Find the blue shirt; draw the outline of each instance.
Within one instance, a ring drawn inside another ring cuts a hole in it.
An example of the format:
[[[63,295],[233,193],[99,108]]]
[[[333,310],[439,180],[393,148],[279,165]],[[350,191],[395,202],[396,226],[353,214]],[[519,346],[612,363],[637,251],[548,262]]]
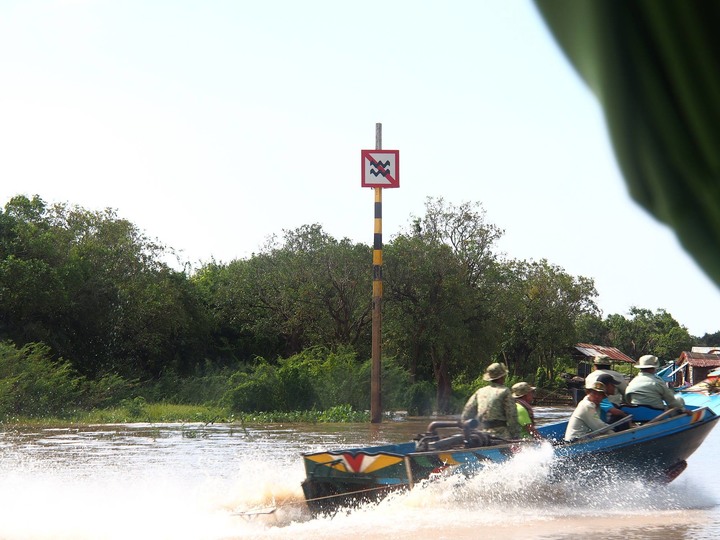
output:
[[[602,421],[606,423],[609,423],[607,418],[609,410],[613,408],[618,407],[610,401],[606,396],[601,402],[599,407],[600,411],[599,414]]]

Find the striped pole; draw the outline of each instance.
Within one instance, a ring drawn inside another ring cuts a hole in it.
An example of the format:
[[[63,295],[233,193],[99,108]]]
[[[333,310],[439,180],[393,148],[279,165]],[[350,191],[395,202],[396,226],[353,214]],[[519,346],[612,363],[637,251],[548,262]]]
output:
[[[372,353],[371,376],[371,405],[370,410],[372,423],[380,423],[382,418],[381,381],[381,358],[382,300],[382,188],[375,186],[373,258],[373,289],[372,312]],[[376,123],[376,150],[382,150],[382,123]]]

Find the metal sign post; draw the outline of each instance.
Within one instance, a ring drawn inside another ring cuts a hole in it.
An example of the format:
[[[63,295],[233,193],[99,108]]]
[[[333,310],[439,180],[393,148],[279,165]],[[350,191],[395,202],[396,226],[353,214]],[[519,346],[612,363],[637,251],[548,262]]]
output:
[[[373,270],[372,325],[372,335],[371,396],[371,406],[370,410],[372,423],[380,423],[382,418],[381,383],[381,370],[382,290],[382,188],[399,188],[399,150],[382,150],[382,123],[376,123],[376,150],[361,150],[362,182],[362,187],[373,187],[375,196],[374,211]]]

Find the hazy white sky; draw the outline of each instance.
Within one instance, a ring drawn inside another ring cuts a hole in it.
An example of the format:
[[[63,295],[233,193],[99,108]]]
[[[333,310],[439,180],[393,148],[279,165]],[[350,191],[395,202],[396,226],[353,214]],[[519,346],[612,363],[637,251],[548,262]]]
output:
[[[426,196],[443,197],[450,202],[481,201],[490,221],[506,231],[499,248],[513,259],[547,259],[572,274],[594,278],[604,314],[628,312],[630,306],[667,310],[695,336],[720,330],[720,292],[678,245],[673,233],[656,222],[630,200],[612,155],[599,106],[560,53],[531,2],[523,0],[379,1],[261,0],[194,1],[168,0],[2,0],[0,12],[0,205],[16,194],[39,195],[49,203],[66,202],[94,210],[110,207],[194,263],[248,257],[271,234],[318,222],[331,236],[373,244],[373,190],[360,187],[360,150],[375,148],[375,122],[383,123],[383,148],[400,150],[401,188],[383,191],[383,233],[386,242],[424,208]]]

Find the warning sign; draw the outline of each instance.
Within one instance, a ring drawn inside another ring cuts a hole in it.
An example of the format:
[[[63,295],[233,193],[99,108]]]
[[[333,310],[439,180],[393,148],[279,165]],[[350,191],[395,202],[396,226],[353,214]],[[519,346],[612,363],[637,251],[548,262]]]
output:
[[[362,172],[362,187],[399,188],[399,150],[361,150]]]

